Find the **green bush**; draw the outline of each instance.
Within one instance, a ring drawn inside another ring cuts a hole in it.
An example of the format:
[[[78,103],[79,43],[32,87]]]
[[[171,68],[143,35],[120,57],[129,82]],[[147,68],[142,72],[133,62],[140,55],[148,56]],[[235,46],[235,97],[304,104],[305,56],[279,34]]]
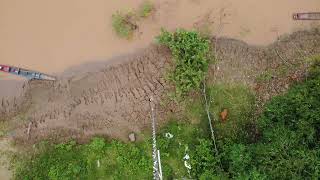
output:
[[[320,119],[320,73],[313,73],[316,71],[311,71],[312,77],[310,77],[304,82],[293,87],[284,95],[273,98],[267,105],[263,114],[258,123],[259,126],[262,131],[262,138],[259,144],[255,148],[255,152],[257,159],[257,166],[273,179],[294,178],[300,177],[301,178],[319,178],[320,176]],[[318,65],[314,64],[311,69],[311,70],[315,69]]]
[[[201,37],[197,32],[193,31],[187,31],[182,29],[178,29],[177,31],[173,33],[163,30],[160,36],[157,37],[157,41],[161,44],[165,45],[169,47],[172,53],[174,60],[174,68],[169,74],[169,79],[175,84],[176,92],[177,97],[180,97],[193,90],[200,88],[201,82],[203,81],[208,69],[209,59],[209,55],[210,45],[209,40]]]
[[[205,174],[209,172],[213,172],[213,174],[217,174],[221,173],[221,170],[219,166],[219,160],[215,155],[213,145],[211,140],[207,139],[199,139],[197,144],[194,149],[191,153],[191,161],[192,173],[193,177],[199,178]]]

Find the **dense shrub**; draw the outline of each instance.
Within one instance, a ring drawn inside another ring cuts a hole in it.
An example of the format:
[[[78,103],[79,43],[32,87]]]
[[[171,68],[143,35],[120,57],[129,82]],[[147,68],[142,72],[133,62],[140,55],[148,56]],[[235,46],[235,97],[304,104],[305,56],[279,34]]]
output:
[[[217,176],[222,172],[219,166],[219,160],[215,155],[213,145],[211,140],[202,138],[202,139],[197,140],[199,141],[192,152],[191,153],[191,157],[192,173],[193,177],[199,178],[205,176],[210,172],[210,176],[211,175]]]
[[[320,178],[320,90],[320,73],[311,70],[312,77],[309,77],[304,83],[297,85],[292,88],[284,95],[273,98],[270,103],[266,106],[265,111],[258,122],[258,124],[263,133],[260,143],[255,146],[256,164],[259,168],[271,178],[290,179],[298,177],[303,178]],[[315,70],[320,67],[319,64],[314,64],[311,69]]]
[[[251,179],[318,179],[320,176],[320,86],[320,74],[318,70],[320,67],[319,63],[315,63],[311,68],[310,75],[304,82],[295,85],[285,94],[275,97],[266,105],[261,117],[257,119],[256,124],[260,135],[256,142],[245,141],[246,136],[242,136],[241,132],[247,130],[242,128],[242,131],[236,131],[236,138],[229,136],[218,139],[218,146],[220,154],[214,157],[220,159],[222,169],[226,173],[228,178]],[[202,170],[201,172],[216,172],[217,167]],[[225,129],[221,129],[217,133],[221,133]],[[211,163],[215,164],[216,160]]]
[[[157,39],[159,43],[165,45],[169,47],[172,53],[174,60],[174,66],[173,70],[169,74],[169,78],[175,85],[176,90],[176,94],[178,97],[184,95],[194,89],[198,89],[206,74],[208,69],[209,59],[209,41],[206,39],[201,37],[197,32],[193,31],[187,31],[179,28],[176,32],[171,33],[167,31],[163,30],[161,34]]]

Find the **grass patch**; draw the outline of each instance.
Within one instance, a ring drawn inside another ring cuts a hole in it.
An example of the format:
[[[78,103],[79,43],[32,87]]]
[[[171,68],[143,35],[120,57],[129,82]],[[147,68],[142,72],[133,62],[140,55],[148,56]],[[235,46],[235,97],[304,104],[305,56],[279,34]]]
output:
[[[8,123],[6,120],[1,120],[0,118],[0,138],[6,135],[7,131]]]
[[[77,144],[73,141],[56,145],[50,144],[48,142],[44,142],[36,146],[36,152],[32,155],[28,154],[16,162],[15,179],[130,179],[150,179],[152,176],[152,163],[150,155],[146,151],[150,149],[143,144],[144,143],[135,145],[131,144],[127,144],[117,141],[113,141],[107,142],[103,139],[99,138],[94,138],[89,144],[81,145]]]
[[[113,28],[119,37],[126,38],[128,39],[132,37],[134,30],[137,29],[137,25],[134,23],[132,19],[134,17],[129,13],[125,14],[118,11],[114,14],[112,16],[112,24]]]
[[[310,57],[310,61],[313,65],[310,67],[309,74],[310,77],[317,77],[320,73],[320,55],[317,55],[315,56],[311,58]]]
[[[195,148],[198,143],[198,139],[205,136],[202,129],[197,126],[196,125],[184,122],[180,123],[173,119],[170,124],[161,130],[158,137],[158,147],[160,148],[162,161],[165,177],[169,179],[181,178],[185,177],[190,178],[191,172],[190,174],[184,164],[184,158],[186,154],[191,155]],[[166,133],[170,133],[174,136],[171,138],[166,137]],[[191,161],[186,161],[189,163]]]
[[[145,18],[149,16],[150,14],[151,16],[151,14],[154,9],[154,4],[152,2],[148,1],[144,1],[140,6],[137,11],[138,15],[142,18]]]
[[[152,12],[154,10],[154,6],[150,1],[146,1],[141,4],[137,10],[133,10],[129,12],[125,13],[121,11],[117,11],[116,13],[112,15],[112,26],[114,30],[119,37],[128,39],[132,38],[133,35],[135,30],[139,28],[138,27],[137,22],[144,18],[148,17]]]
[[[255,96],[250,89],[243,85],[235,84],[231,85],[223,84],[217,84],[208,88],[208,94],[211,99],[211,111],[213,115],[217,122],[214,122],[217,133],[219,138],[223,138],[234,139],[238,138],[238,131],[242,129],[243,126],[252,120],[252,114],[255,110],[254,106],[255,104]],[[220,113],[225,109],[227,109],[227,119],[224,121],[221,120]]]
[[[272,72],[271,71],[267,71],[262,73],[256,77],[256,81],[259,83],[268,82],[274,77]]]
[[[301,69],[303,64],[303,63],[310,62],[308,61],[312,62],[314,58],[309,58],[304,62],[304,61],[293,64],[287,65],[289,64],[279,64],[276,68],[272,69],[268,69],[264,72],[263,72],[256,77],[256,82],[261,83],[269,82],[274,78],[283,78],[287,77],[296,70]]]

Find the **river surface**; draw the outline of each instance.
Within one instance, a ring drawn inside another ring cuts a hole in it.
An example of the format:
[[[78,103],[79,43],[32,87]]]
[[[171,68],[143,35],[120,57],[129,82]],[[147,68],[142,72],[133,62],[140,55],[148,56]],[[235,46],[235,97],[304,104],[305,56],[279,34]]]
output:
[[[320,11],[320,0],[271,0],[267,1],[249,0],[163,0],[153,1],[156,7],[156,12],[150,17],[139,22],[139,35],[130,40],[121,39],[112,31],[111,16],[118,10],[128,10],[136,8],[141,4],[141,0],[54,0],[0,0],[0,64],[8,64],[37,70],[49,73],[55,73],[60,72],[72,66],[95,61],[106,60],[117,55],[131,52],[146,46],[152,42],[162,27],[172,30],[179,27],[190,28],[209,15],[214,24],[214,33],[243,40],[252,44],[266,44],[275,40],[278,35],[320,24],[316,22],[292,21],[292,12]],[[0,79],[8,77],[1,73]]]

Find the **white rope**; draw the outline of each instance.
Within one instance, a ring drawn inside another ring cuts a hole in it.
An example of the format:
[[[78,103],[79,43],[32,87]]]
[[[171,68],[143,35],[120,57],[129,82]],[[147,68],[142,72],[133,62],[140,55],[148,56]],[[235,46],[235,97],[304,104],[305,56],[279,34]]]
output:
[[[157,151],[156,142],[156,126],[155,115],[154,110],[153,97],[151,97],[150,100],[151,115],[152,127],[152,149],[153,167],[153,171],[154,179],[157,180],[162,180],[162,171],[160,161],[160,153],[158,149]]]
[[[211,133],[211,137],[214,144],[214,147],[217,154],[218,154],[218,150],[216,145],[216,141],[213,128],[212,123],[212,122],[209,109],[209,104],[207,100],[206,93],[206,88],[205,81],[203,81],[203,94],[205,101],[205,106],[208,119],[209,123],[209,125]]]

